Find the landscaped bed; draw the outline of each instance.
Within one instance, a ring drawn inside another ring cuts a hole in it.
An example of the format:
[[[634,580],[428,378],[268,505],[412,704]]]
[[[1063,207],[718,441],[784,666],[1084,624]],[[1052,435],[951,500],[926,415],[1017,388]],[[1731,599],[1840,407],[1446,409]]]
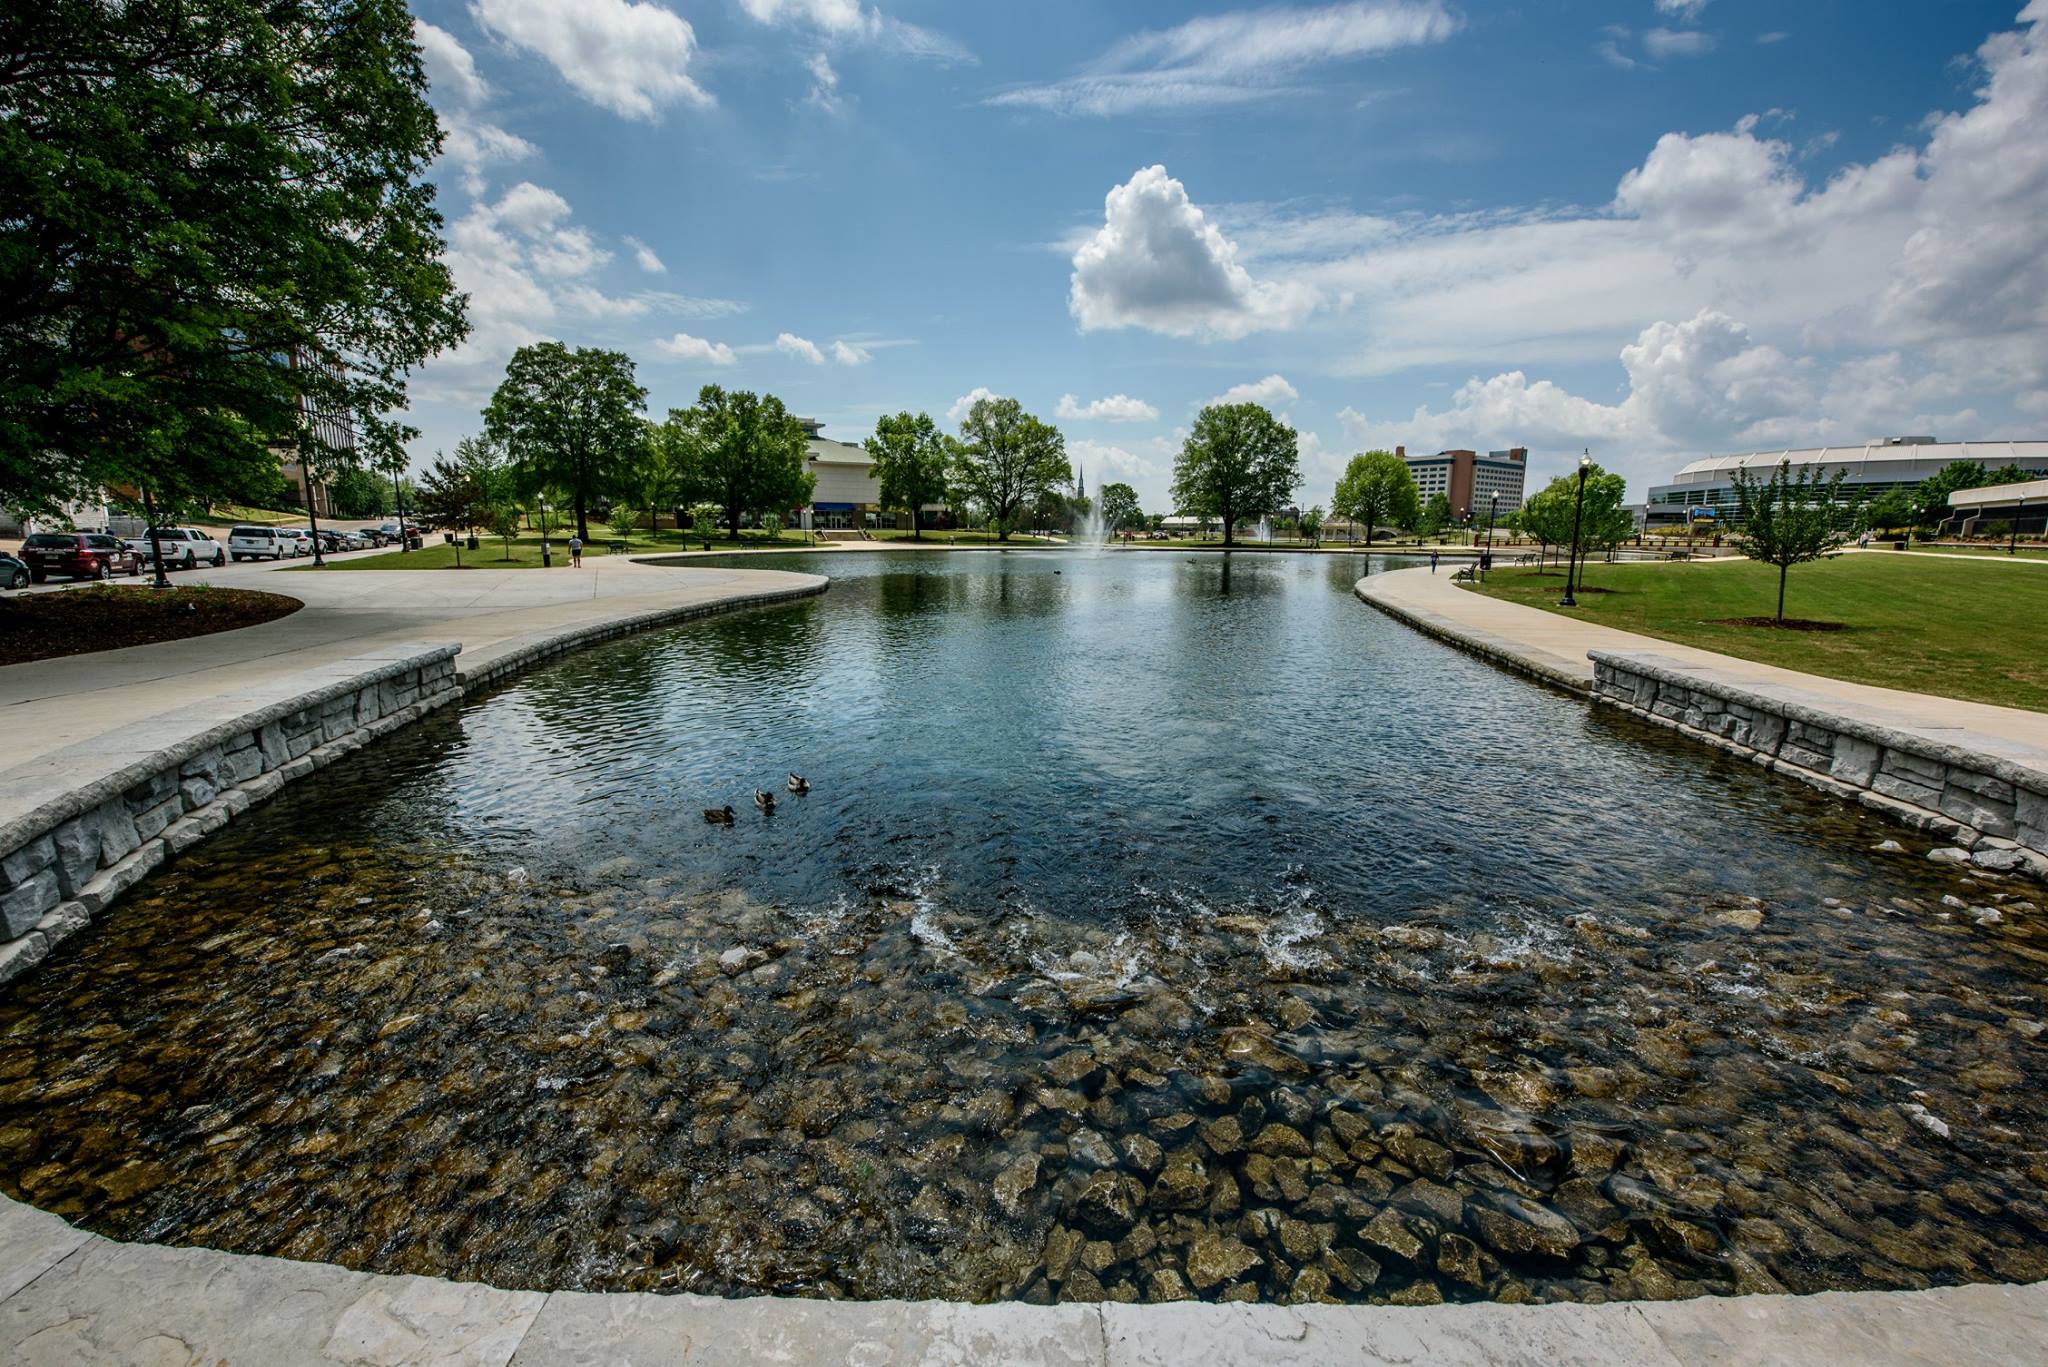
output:
[[[160,590],[140,587],[94,587],[65,592],[14,596],[0,600],[0,665],[201,636],[263,623],[288,615],[303,606],[300,600],[279,594],[249,590],[196,586]]]
[[[1657,565],[1592,563],[1576,609],[1557,607],[1565,582],[1563,570],[1495,569],[1479,591],[1599,624],[1791,669],[1862,683],[2008,706],[2048,711],[2048,652],[2041,651],[2032,626],[2048,611],[2048,573],[1993,564],[1870,553],[1796,566],[1791,572],[1785,612],[1803,629],[1778,629],[1770,620],[1776,602],[1777,569],[1755,562]]]

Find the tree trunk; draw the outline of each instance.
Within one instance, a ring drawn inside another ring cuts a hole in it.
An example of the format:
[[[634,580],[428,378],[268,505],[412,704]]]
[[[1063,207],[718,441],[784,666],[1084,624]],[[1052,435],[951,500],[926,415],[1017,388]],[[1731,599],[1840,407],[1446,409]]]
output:
[[[1781,624],[1784,620],[1784,603],[1786,588],[1786,582],[1789,571],[1789,564],[1781,566],[1780,582],[1777,605],[1776,620]]]
[[[728,539],[737,542],[739,539],[741,510],[737,501],[729,502],[727,506],[729,535]]]
[[[590,541],[587,522],[586,497],[583,489],[579,486],[576,493],[575,500],[576,527],[578,538],[586,543]]]
[[[913,540],[921,540],[921,524],[920,511],[917,505],[913,504],[910,510],[912,521]]]
[[[1369,514],[1366,520],[1366,545],[1369,549],[1373,542],[1373,537],[1376,523]]]

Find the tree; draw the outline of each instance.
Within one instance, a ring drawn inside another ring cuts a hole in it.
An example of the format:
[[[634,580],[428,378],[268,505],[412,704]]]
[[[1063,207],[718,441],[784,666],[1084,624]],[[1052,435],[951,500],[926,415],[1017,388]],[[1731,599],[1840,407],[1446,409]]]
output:
[[[1919,520],[1918,503],[1913,489],[1893,488],[1861,504],[1855,513],[1855,524],[1860,531],[1884,531],[1916,525]]]
[[[952,444],[926,413],[911,414],[906,411],[878,419],[875,433],[863,443],[873,463],[873,473],[879,483],[879,500],[884,508],[906,508],[911,516],[913,539],[921,539],[921,513],[925,504],[944,504],[948,498],[947,473],[953,458]]]
[[[1748,558],[1777,566],[1781,570],[1775,619],[1782,624],[1787,579],[1790,566],[1816,560],[1839,547],[1846,538],[1838,528],[1840,491],[1847,474],[1846,468],[1838,468],[1833,475],[1824,475],[1819,464],[1802,464],[1794,476],[1789,461],[1781,461],[1767,482],[1757,483],[1739,466],[1734,473],[1733,485],[1742,524],[1737,543]]]
[[[409,11],[402,0],[293,0],[195,5],[142,0],[121,4],[60,1],[7,7],[0,27],[0,179],[0,501],[23,513],[46,513],[103,488],[137,487],[165,514],[276,493],[278,444],[362,449],[331,438],[403,407],[407,372],[465,335],[464,302],[443,259],[442,224],[426,172],[441,146]],[[325,414],[330,430],[315,436],[303,413]]]
[[[1933,527],[1950,517],[1949,496],[1956,491],[1981,487],[1987,482],[1987,473],[1979,462],[1960,460],[1949,463],[1914,489],[1915,509],[1915,525]]]
[[[358,465],[351,465],[341,470],[328,487],[329,502],[335,516],[347,518],[365,519],[381,515],[385,510],[388,491],[384,484],[373,472]]]
[[[698,451],[699,489],[725,511],[730,539],[737,540],[743,514],[786,510],[808,503],[816,480],[806,467],[806,436],[803,426],[790,416],[779,397],[705,385],[694,409],[671,411],[670,420],[689,423]]]
[[[1518,518],[1519,529],[1539,541],[1539,554],[1553,546],[1568,547],[1571,540],[1577,493],[1575,475],[1558,477],[1526,500]]]
[[[1424,537],[1438,536],[1452,520],[1452,510],[1447,496],[1441,492],[1436,492],[1424,503],[1416,520],[1416,530]]]
[[[1176,461],[1171,495],[1178,511],[1197,516],[1216,516],[1222,522],[1225,548],[1232,546],[1235,523],[1280,512],[1301,482],[1296,433],[1259,404],[1247,402],[1209,405],[1200,411]]]
[[[415,511],[432,523],[449,528],[468,528],[483,524],[487,519],[483,511],[487,502],[485,492],[456,461],[440,455],[429,467],[420,484]]]
[[[650,536],[658,532],[658,516],[664,509],[673,513],[694,496],[703,481],[701,440],[690,410],[671,410],[666,420],[658,424],[649,422],[647,440],[627,480],[636,506],[647,514]]]
[[[1324,512],[1320,505],[1313,505],[1300,515],[1298,525],[1302,536],[1307,539],[1312,547],[1320,546],[1324,519]]]
[[[1143,523],[1143,516],[1135,489],[1130,484],[1118,482],[1101,486],[1099,490],[1099,504],[1102,526],[1106,534],[1112,535],[1124,529],[1137,527]]]
[[[1405,460],[1388,451],[1376,450],[1353,456],[1337,484],[1332,503],[1334,513],[1366,527],[1366,545],[1371,546],[1375,527],[1411,522],[1419,515],[1418,490]]]
[[[640,412],[647,392],[636,382],[634,364],[624,353],[594,348],[571,348],[557,341],[520,346],[509,361],[506,374],[483,413],[487,436],[503,447],[516,472],[521,494],[530,498],[558,489],[574,511],[576,535],[589,542],[589,512],[600,497],[614,492],[640,458],[646,442],[646,427]]]
[[[999,540],[1008,540],[1020,512],[1033,508],[1044,494],[1072,484],[1072,472],[1065,455],[1064,438],[1056,428],[1025,412],[1014,398],[977,398],[962,424],[961,441],[954,447],[950,479],[978,505],[997,528]]]

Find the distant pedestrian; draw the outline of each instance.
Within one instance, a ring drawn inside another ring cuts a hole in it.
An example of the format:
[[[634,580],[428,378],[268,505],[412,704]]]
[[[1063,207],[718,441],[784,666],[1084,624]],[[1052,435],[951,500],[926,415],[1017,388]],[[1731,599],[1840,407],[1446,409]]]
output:
[[[1439,553],[1433,550],[1430,554],[1430,566],[1433,576],[1436,572],[1438,567]]]
[[[573,568],[580,569],[584,543],[579,536],[572,534],[568,543]]]

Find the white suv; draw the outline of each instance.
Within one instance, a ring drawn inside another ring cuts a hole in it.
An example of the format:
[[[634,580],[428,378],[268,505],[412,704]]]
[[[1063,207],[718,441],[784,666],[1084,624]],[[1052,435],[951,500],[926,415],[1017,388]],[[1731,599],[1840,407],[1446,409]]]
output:
[[[285,527],[277,529],[281,535],[291,539],[293,548],[291,552],[294,556],[312,554],[314,549],[314,537],[309,527]]]
[[[220,543],[202,530],[187,528],[158,528],[154,533],[163,555],[166,568],[192,569],[203,562],[218,568],[227,561],[227,553]],[[147,530],[140,536],[129,542],[146,563],[153,557],[151,534]]]
[[[245,526],[231,528],[227,549],[232,559],[238,562],[248,559],[266,559],[279,560],[298,554],[296,537],[286,530],[265,526]]]

